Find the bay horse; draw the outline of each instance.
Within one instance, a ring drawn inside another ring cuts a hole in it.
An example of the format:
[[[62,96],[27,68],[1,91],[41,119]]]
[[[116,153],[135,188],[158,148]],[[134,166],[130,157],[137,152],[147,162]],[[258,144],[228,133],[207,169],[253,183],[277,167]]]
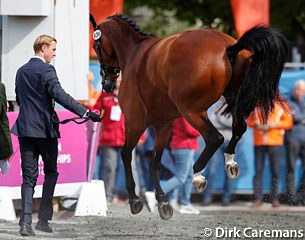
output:
[[[130,209],[133,214],[141,212],[143,205],[142,199],[135,194],[135,184],[131,170],[132,151],[142,134],[149,125],[153,126],[156,135],[153,157],[151,164],[151,173],[154,181],[155,193],[160,217],[165,220],[172,218],[173,210],[160,186],[161,156],[170,136],[171,128],[174,119],[182,116],[196,129],[200,132],[205,141],[206,146],[193,167],[194,172],[193,184],[197,192],[203,191],[207,183],[202,174],[207,163],[215,152],[224,142],[224,138],[213,125],[208,118],[207,109],[223,95],[227,104],[222,113],[232,116],[232,137],[225,151],[225,167],[229,178],[236,178],[239,173],[239,166],[234,160],[235,147],[247,128],[245,120],[254,109],[258,110],[265,122],[275,103],[278,98],[278,88],[279,80],[288,52],[288,43],[283,33],[274,27],[257,26],[252,28],[248,31],[237,41],[229,35],[216,30],[209,29],[184,31],[163,38],[159,38],[143,31],[132,19],[122,14],[115,14],[97,25],[94,17],[90,14],[90,20],[94,28],[94,48],[100,63],[100,68],[104,89],[108,92],[113,91],[118,73],[122,72],[122,80],[119,91],[119,100],[122,111],[125,117],[125,142],[121,154],[125,169],[126,177],[126,186],[129,196]]]

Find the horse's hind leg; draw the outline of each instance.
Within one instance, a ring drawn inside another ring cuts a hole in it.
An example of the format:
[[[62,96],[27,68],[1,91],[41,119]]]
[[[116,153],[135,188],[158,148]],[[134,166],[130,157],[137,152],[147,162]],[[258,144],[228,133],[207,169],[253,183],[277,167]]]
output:
[[[132,172],[131,162],[132,160],[132,151],[136,145],[141,135],[144,131],[145,130],[136,131],[126,128],[125,129],[125,144],[123,147],[121,154],[124,165],[125,172],[126,178],[126,188],[128,192],[129,196],[129,202],[131,211],[134,215],[142,211],[143,207],[143,203],[141,199],[136,195],[135,190],[135,184]]]
[[[227,174],[230,179],[234,179],[238,177],[239,175],[239,168],[238,163],[234,161],[235,149],[237,144],[246,130],[247,126],[243,116],[236,114],[234,116],[233,114],[232,131],[232,137],[228,145],[225,150],[225,158],[226,160],[225,167]]]
[[[167,145],[170,134],[172,125],[172,120],[164,125],[158,127],[154,126],[156,133],[155,146],[154,155],[151,164],[151,172],[154,182],[156,193],[156,198],[158,202],[158,208],[159,214],[162,219],[167,220],[171,218],[173,214],[173,209],[172,207],[167,200],[163,191],[160,185],[161,162],[161,159],[163,151],[166,146]]]
[[[207,184],[206,180],[202,174],[206,165],[212,156],[216,151],[220,147],[224,141],[224,137],[221,135],[208,118],[207,112],[203,112],[199,115],[193,114],[189,114],[184,117],[188,120],[190,124],[200,132],[205,141],[206,146],[198,159],[195,163],[193,167],[194,173],[193,180],[193,184],[197,192],[202,192],[206,188]]]

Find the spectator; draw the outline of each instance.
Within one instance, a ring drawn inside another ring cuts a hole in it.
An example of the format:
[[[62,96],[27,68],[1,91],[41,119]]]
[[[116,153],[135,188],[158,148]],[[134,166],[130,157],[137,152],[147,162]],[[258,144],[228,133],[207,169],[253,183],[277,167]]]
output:
[[[94,110],[94,107],[101,94],[101,92],[95,89],[93,85],[94,77],[93,73],[90,70],[87,75],[88,87],[88,100],[82,101],[79,102],[88,108],[88,109],[93,110]]]
[[[281,103],[286,105],[284,109],[281,104],[277,102],[275,104],[274,109],[269,116],[266,124],[262,124],[259,114],[257,112],[253,112],[250,116],[247,121],[248,124],[253,130],[254,141],[255,165],[254,188],[255,200],[253,207],[260,207],[263,203],[263,172],[265,160],[265,156],[269,156],[272,178],[271,183],[271,187],[270,196],[272,203],[272,207],[279,207],[280,205],[278,193],[278,186],[280,165],[279,165],[282,154],[281,150],[284,140],[284,136],[285,130],[289,130],[293,124],[292,118],[289,112],[287,112],[289,109],[288,105],[284,101]]]
[[[209,205],[213,199],[213,190],[214,184],[218,179],[216,175],[219,168],[223,169],[224,175],[223,191],[221,199],[223,206],[227,206],[231,203],[231,198],[234,186],[233,187],[234,180],[229,179],[226,173],[224,166],[225,162],[225,158],[224,154],[225,150],[228,145],[232,135],[232,119],[222,115],[220,110],[223,104],[223,100],[220,100],[212,106],[209,110],[209,118],[217,130],[223,135],[225,140],[223,144],[217,150],[208,163],[205,174],[208,181],[207,187],[202,194],[203,198],[202,205],[205,206]],[[236,153],[234,158],[237,162],[241,162],[243,156],[243,152],[241,148],[242,138],[236,146]]]
[[[297,80],[293,88],[291,97],[288,101],[293,119],[294,125],[292,129],[286,133],[287,149],[287,158],[286,156],[287,164],[286,181],[287,191],[286,196],[289,204],[305,204],[305,146],[305,103],[304,99],[305,93],[305,80]],[[302,162],[303,170],[303,174],[300,185],[298,193],[296,195],[295,176],[295,164],[298,157],[300,157]]]
[[[152,140],[152,149],[153,147],[153,143],[154,141],[150,135],[151,134],[148,129],[147,129],[143,135],[143,139],[141,139],[136,147],[136,159],[137,169],[140,187],[140,195],[145,198],[145,194],[147,191],[152,192],[154,189],[153,185],[153,181],[150,172],[150,166],[152,151],[150,148],[150,143]]]
[[[9,160],[9,159],[13,152],[11,136],[8,118],[6,113],[8,105],[7,104],[7,100],[6,96],[5,85],[4,84],[0,82],[0,137],[0,161],[3,160]]]
[[[117,80],[116,87],[112,93],[103,92],[100,97],[95,107],[97,109],[99,109],[101,104],[104,111],[104,117],[102,120],[99,151],[100,157],[103,161],[101,165],[102,169],[102,178],[105,185],[106,197],[108,204],[112,203],[115,193],[115,186],[118,180],[125,176],[123,169],[123,163],[121,157],[121,151],[124,144],[125,139],[124,132],[125,131],[124,124],[124,116],[121,110],[119,105],[118,96],[119,88],[121,80],[121,73]]]
[[[37,37],[33,45],[35,56],[30,59],[28,63],[19,68],[16,75],[15,90],[17,103],[20,107],[20,111],[17,119],[12,129],[12,133],[18,137],[20,147],[22,174],[23,181],[21,189],[22,205],[22,210],[19,223],[20,227],[20,234],[23,236],[34,236],[35,234],[31,226],[32,222],[32,200],[38,176],[38,159],[41,154],[44,165],[44,179],[42,197],[38,213],[38,221],[34,229],[46,232],[52,232],[53,230],[49,225],[48,221],[52,219],[53,211],[52,201],[54,190],[58,176],[57,167],[58,145],[59,132],[58,117],[54,109],[54,100],[69,110],[80,116],[87,116],[94,121],[100,121],[100,116],[92,112],[76,101],[68,94],[63,90],[60,84],[54,67],[49,64],[56,55],[56,39],[47,35],[42,35]]]
[[[177,210],[182,214],[198,214],[201,212],[190,204],[191,194],[193,187],[192,183],[193,173],[194,154],[198,147],[197,137],[200,135],[198,131],[193,128],[183,117],[174,120],[171,136],[170,145],[171,152],[174,158],[175,164],[175,175],[169,179],[165,181],[161,181],[161,186],[164,192],[167,196],[173,207],[175,210],[177,203],[176,204],[177,194],[181,187],[183,190],[180,195],[180,208]]]
[[[79,102],[91,111],[96,110],[94,111],[98,111],[101,109],[95,109],[94,107],[101,93],[98,91],[94,89],[93,84],[94,76],[93,74],[90,70],[87,75],[88,87],[88,100],[82,101]],[[94,123],[91,121],[87,121],[86,124],[87,141],[88,145],[87,150],[87,168],[89,172],[89,166],[91,158],[93,159],[93,156],[91,156],[92,141],[92,137],[94,136],[98,136],[99,134],[99,127],[98,129],[99,124],[98,123]],[[100,165],[100,158],[95,156],[96,157],[95,162],[95,166]],[[95,177],[98,179],[97,173],[95,171],[94,174],[93,178]],[[86,180],[90,181],[90,178]],[[87,171],[87,175],[88,177],[88,173]],[[96,154],[98,153],[93,153]]]

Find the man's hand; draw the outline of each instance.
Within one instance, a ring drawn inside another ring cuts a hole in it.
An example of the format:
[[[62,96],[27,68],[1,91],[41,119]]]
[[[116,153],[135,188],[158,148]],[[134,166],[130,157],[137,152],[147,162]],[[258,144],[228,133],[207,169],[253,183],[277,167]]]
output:
[[[89,111],[88,111],[86,115],[94,122],[101,122],[101,117],[97,114],[93,112]]]

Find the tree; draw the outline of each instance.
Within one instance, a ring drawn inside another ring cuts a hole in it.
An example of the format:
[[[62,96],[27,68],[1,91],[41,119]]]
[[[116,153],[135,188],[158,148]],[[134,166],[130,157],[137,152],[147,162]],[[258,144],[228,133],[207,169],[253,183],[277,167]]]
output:
[[[209,28],[215,28],[223,31],[231,35],[235,36],[233,18],[229,0],[165,0],[125,0],[124,10],[127,15],[134,16],[138,7],[145,7],[150,11],[152,11],[150,20],[145,21],[143,27],[145,31],[148,27],[150,32],[155,33],[161,28],[171,28],[168,23],[174,25],[182,22],[185,28],[179,30],[183,30],[194,27]],[[291,41],[296,42],[300,37],[305,35],[305,0],[294,0],[290,1],[284,0],[270,0],[270,16],[271,24],[277,26],[286,32]],[[170,32],[170,30],[167,30],[163,33]],[[155,20],[157,24],[153,24]]]
[[[133,17],[138,18],[139,22],[143,24],[142,27],[147,31],[154,33],[158,32],[158,29],[162,28],[164,33],[171,33],[170,29],[176,25],[182,25],[184,28],[179,27],[180,31],[192,28],[216,28],[230,34],[234,34],[234,26],[230,6],[230,2],[221,0],[217,1],[209,0],[169,0],[165,1],[161,0],[125,0],[124,9],[125,13]],[[150,20],[149,18],[150,23],[147,23],[147,20],[142,22],[138,15],[136,16],[138,12],[134,10],[140,7],[144,7],[152,12]],[[155,20],[157,24],[153,24]]]

